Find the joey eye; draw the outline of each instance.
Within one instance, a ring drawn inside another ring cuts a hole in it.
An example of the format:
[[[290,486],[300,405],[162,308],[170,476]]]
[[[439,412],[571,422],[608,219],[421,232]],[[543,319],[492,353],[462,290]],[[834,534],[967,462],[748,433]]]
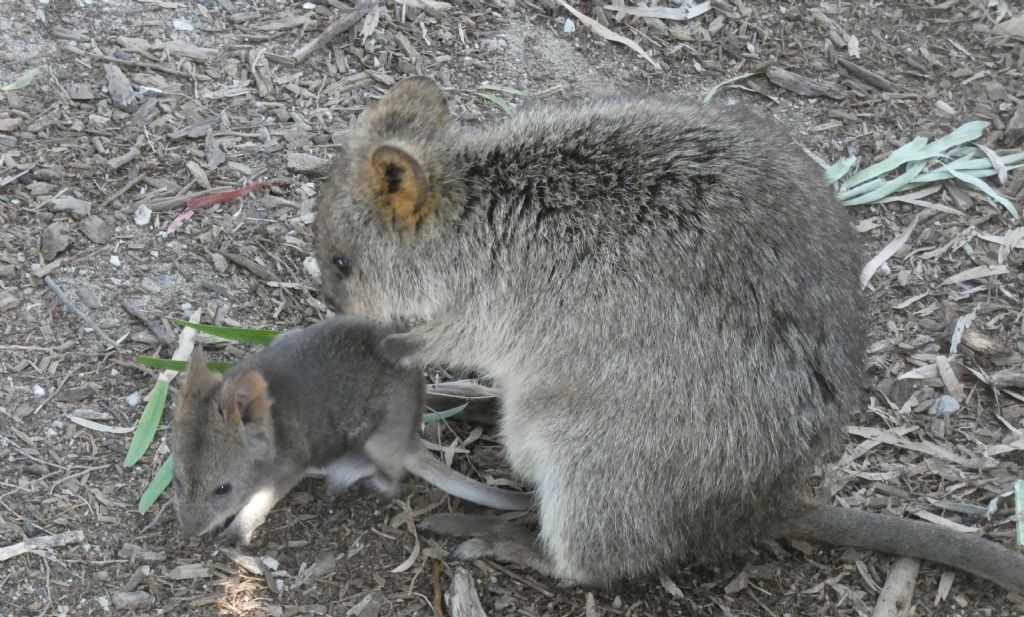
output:
[[[347,277],[351,272],[351,263],[345,256],[337,255],[332,260],[341,277]]]
[[[230,484],[225,483],[220,485],[215,488],[214,493],[215,496],[223,496],[229,493],[232,488]]]

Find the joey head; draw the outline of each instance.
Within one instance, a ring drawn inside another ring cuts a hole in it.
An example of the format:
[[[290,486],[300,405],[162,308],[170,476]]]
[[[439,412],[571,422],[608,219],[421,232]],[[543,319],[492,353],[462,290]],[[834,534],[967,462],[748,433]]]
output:
[[[329,489],[335,494],[364,479],[381,492],[393,492],[407,470],[458,497],[501,509],[528,509],[531,496],[499,489],[470,480],[445,466],[425,449],[416,431],[424,405],[424,383],[418,369],[398,366],[381,353],[381,341],[396,329],[349,317],[339,317],[280,335],[272,344],[239,362],[222,376],[208,370],[202,348],[195,350],[175,409],[170,439],[174,462],[174,485],[180,522],[187,535],[201,535],[233,519],[221,535],[225,540],[246,543],[274,505],[310,471],[325,470]]]
[[[978,538],[969,548],[948,531],[887,517],[800,503],[811,468],[833,449],[860,397],[865,325],[857,279],[861,257],[850,221],[818,169],[783,132],[749,112],[661,97],[627,97],[536,106],[493,126],[459,127],[438,85],[422,77],[399,82],[359,120],[324,184],[317,206],[316,247],[325,298],[341,311],[381,319],[407,319],[415,328],[389,336],[383,349],[413,366],[432,363],[479,370],[502,390],[501,433],[511,468],[536,487],[540,526],[537,534],[487,518],[441,515],[423,523],[428,529],[468,537],[452,557],[513,560],[565,581],[601,585],[662,571],[683,559],[724,554],[764,534],[780,534],[917,556],[970,571],[1016,591],[1024,590],[1024,557]]]

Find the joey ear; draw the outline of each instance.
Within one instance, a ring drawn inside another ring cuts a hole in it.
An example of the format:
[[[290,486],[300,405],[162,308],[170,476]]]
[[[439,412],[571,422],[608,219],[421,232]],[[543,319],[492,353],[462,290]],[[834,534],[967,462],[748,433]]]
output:
[[[393,85],[377,103],[367,112],[362,121],[362,127],[370,133],[385,134],[401,134],[408,131],[420,134],[429,133],[442,129],[452,123],[452,117],[443,91],[436,82],[426,77],[417,76],[404,79]]]
[[[420,337],[414,333],[397,333],[387,336],[380,344],[379,349],[381,354],[387,362],[393,365],[399,365],[406,357],[419,350],[422,346],[422,341]]]
[[[269,394],[268,384],[258,370],[250,369],[243,373],[235,380],[234,391],[227,417],[230,422],[240,427],[246,440],[268,440],[272,438],[272,423],[271,410],[273,402]]]
[[[369,174],[368,183],[373,195],[376,206],[385,221],[397,224],[402,231],[412,230],[431,211],[433,199],[425,170],[418,160],[404,149],[393,145],[379,145],[370,154],[368,170]]]
[[[181,391],[184,397],[195,395],[216,385],[220,381],[220,376],[211,371],[207,365],[207,359],[202,346],[196,344],[190,356]]]

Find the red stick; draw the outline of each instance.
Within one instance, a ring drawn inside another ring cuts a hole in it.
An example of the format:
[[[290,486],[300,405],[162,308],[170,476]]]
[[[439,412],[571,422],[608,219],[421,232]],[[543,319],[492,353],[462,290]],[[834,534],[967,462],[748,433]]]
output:
[[[235,199],[247,193],[271,187],[267,182],[258,182],[245,185],[239,188],[219,193],[194,198],[186,201],[186,207],[191,208],[205,207],[214,205]]]

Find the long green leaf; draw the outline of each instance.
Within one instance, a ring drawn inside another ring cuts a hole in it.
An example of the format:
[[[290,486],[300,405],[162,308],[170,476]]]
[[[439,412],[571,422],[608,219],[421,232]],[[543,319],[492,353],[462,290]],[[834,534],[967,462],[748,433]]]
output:
[[[524,97],[529,95],[529,92],[506,86],[495,84],[486,84],[479,87],[480,90],[488,90],[501,92],[512,95]]]
[[[467,404],[463,404],[459,406],[445,411],[424,413],[422,417],[422,423],[430,423],[439,421],[453,416],[464,410],[467,406]]]
[[[923,137],[917,137],[894,151],[885,159],[858,172],[848,179],[843,186],[844,191],[868,180],[877,178],[911,160],[915,160],[924,150],[927,146],[928,140]]]
[[[271,330],[248,328],[236,328],[195,323],[178,319],[171,319],[175,323],[184,327],[191,327],[201,332],[232,341],[243,343],[262,345],[267,345],[281,333]]]
[[[134,465],[139,461],[153,441],[164,409],[168,391],[169,383],[161,379],[158,379],[133,435],[123,466],[130,467]]]
[[[839,161],[825,171],[825,179],[828,184],[832,184],[836,182],[848,173],[859,160],[859,157],[853,156]]]
[[[852,187],[863,181],[880,176],[899,167],[905,163],[938,157],[957,146],[980,138],[985,130],[990,124],[985,121],[972,121],[964,124],[953,131],[929,144],[926,138],[918,137],[893,152],[889,157],[857,173],[845,183],[844,188]]]
[[[869,192],[858,197],[852,198],[845,198],[842,194],[839,199],[849,206],[871,203],[908,188],[916,177],[920,175],[926,165],[926,162],[918,162],[908,167],[907,171],[895,178],[884,183],[880,186]]]
[[[160,370],[173,370],[181,372],[186,370],[189,361],[171,360],[148,356],[137,356],[136,361],[141,365]],[[215,372],[222,373],[231,367],[231,363],[220,361],[208,361],[207,365],[210,370]]]
[[[485,92],[479,92],[479,91],[474,94],[494,104],[510,117],[514,116],[515,112],[509,102],[502,98]]]
[[[750,77],[756,74],[752,72],[741,74],[725,80],[716,84],[709,89],[703,99],[703,103],[706,104],[711,100],[721,87]]]
[[[964,182],[981,191],[1000,204],[1016,219],[1019,218],[1018,212],[1011,202],[986,183],[979,179],[947,166],[944,168],[949,171],[954,177],[963,182]]]
[[[172,457],[168,456],[142,494],[138,504],[138,513],[143,514],[149,510],[159,497],[167,488],[170,484],[173,478],[173,464]]]

